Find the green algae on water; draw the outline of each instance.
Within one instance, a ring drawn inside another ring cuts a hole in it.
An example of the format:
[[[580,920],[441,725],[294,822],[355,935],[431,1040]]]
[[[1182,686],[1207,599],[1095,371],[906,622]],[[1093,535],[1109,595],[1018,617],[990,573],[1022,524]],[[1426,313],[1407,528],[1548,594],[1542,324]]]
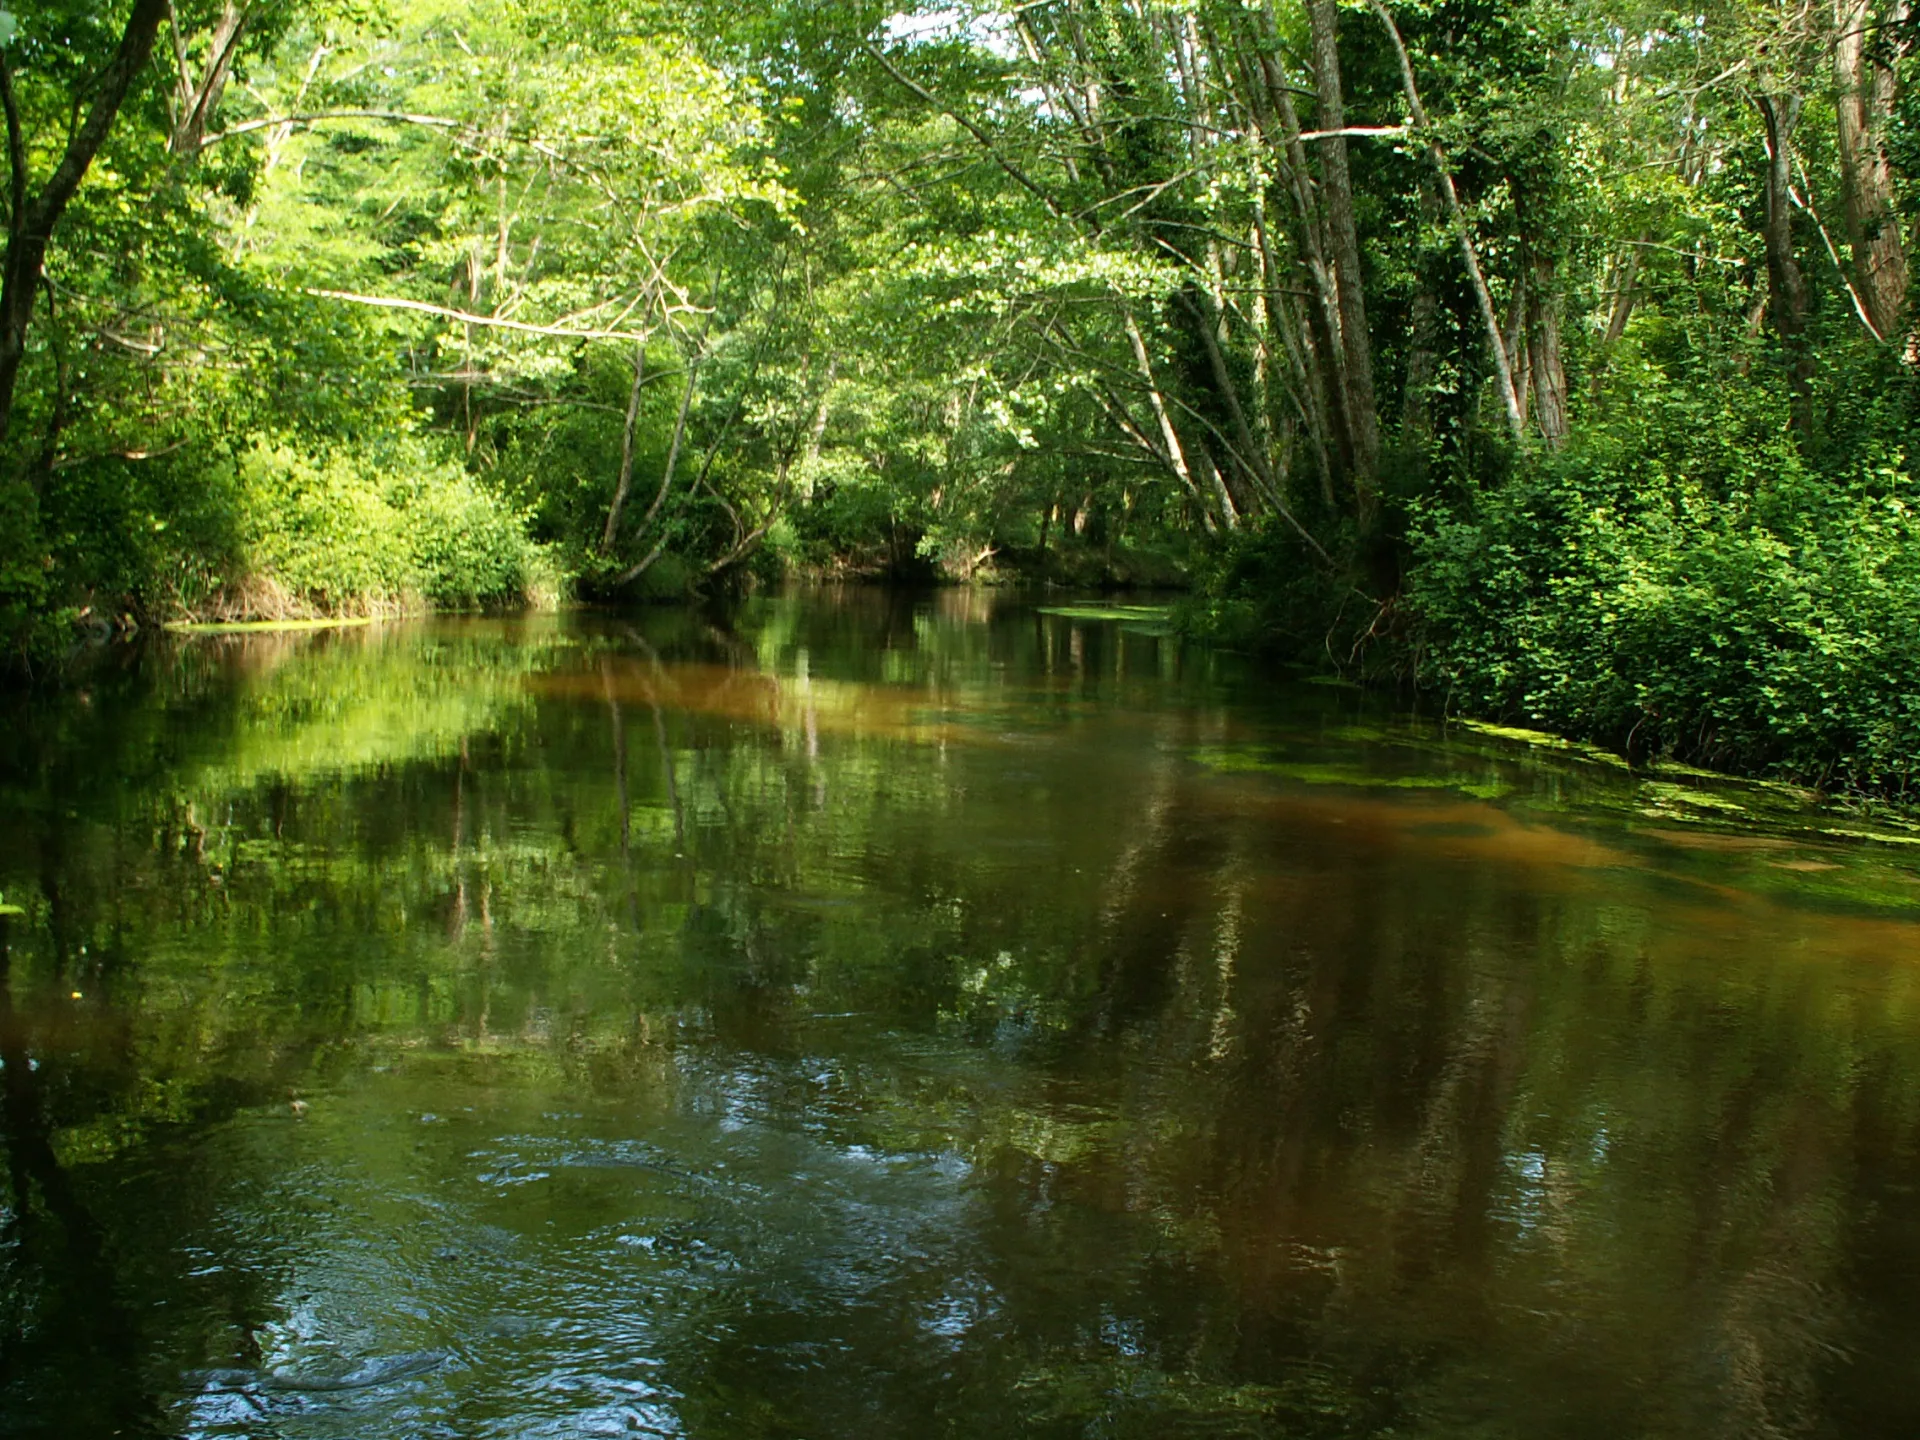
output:
[[[1257,773],[1305,784],[1377,789],[1454,791],[1482,800],[1495,800],[1512,793],[1512,787],[1502,782],[1435,774],[1401,775],[1383,774],[1348,765],[1282,761],[1263,757],[1240,750],[1206,747],[1190,752],[1193,761],[1222,774]]]
[[[1477,720],[1459,720],[1452,722],[1471,732],[1491,738],[1522,743],[1535,748],[1558,750],[1623,770],[1632,768],[1625,758],[1600,746],[1572,740],[1546,732],[1518,727],[1505,726]]]
[[[1160,636],[1171,635],[1171,606],[1137,605],[1098,606],[1094,605],[1036,606],[1037,613],[1066,619],[1116,623],[1129,630]]]
[[[1749,806],[1711,791],[1658,781],[1643,781],[1641,791],[1652,803],[1654,813],[1664,814],[1677,807],[1703,809],[1722,814],[1745,817],[1752,813]]]
[[[1900,846],[1920,846],[1920,835],[1901,834],[1850,828],[1827,827],[1818,831],[1821,835],[1844,839],[1865,841],[1873,843]]]

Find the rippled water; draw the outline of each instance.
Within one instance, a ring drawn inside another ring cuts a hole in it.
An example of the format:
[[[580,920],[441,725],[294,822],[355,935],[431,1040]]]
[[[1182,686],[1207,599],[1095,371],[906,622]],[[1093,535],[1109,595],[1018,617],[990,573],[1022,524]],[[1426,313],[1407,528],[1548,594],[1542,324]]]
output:
[[[0,1433],[70,1437],[1027,1436],[1909,1436],[1920,1425],[1920,845],[1781,791],[1629,772],[1581,752],[1402,717],[1336,687],[1276,685],[1239,660],[1181,649],[1151,626],[984,597],[857,594],[760,600],[730,615],[469,622],[174,641],[99,674],[85,692],[13,705],[0,743],[0,883],[12,963],[0,1001],[0,1121],[8,1161],[0,1246]]]

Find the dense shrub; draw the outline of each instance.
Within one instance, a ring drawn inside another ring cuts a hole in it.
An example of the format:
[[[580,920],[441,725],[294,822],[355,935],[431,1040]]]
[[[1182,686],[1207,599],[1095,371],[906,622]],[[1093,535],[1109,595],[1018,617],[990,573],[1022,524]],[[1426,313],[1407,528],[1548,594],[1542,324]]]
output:
[[[437,608],[461,608],[518,603],[550,598],[560,579],[545,553],[528,539],[524,519],[458,466],[418,468],[389,484],[385,499],[402,516],[416,588]]]
[[[403,605],[419,590],[407,519],[353,461],[342,456],[306,455],[288,445],[259,443],[239,458],[239,493],[244,517],[241,562],[244,581],[273,581],[300,600],[326,610]]]
[[[285,437],[259,440],[234,455],[189,450],[139,461],[111,455],[61,469],[35,508],[28,491],[7,492],[34,513],[0,515],[0,532],[18,537],[0,571],[0,606],[10,634],[58,644],[74,619],[99,627],[127,613],[162,618],[246,619],[504,605],[554,599],[560,578],[544,549],[529,541],[525,519],[480,481],[418,437],[403,435],[381,444],[331,450]]]
[[[1309,551],[1293,529],[1274,519],[1221,535],[1193,556],[1191,593],[1176,605],[1176,617],[1183,631],[1209,641],[1309,665],[1323,665],[1331,655],[1337,663],[1353,653],[1353,644],[1373,608],[1353,585],[1343,584],[1322,559]],[[1350,536],[1338,539],[1343,555]]]
[[[38,620],[46,608],[47,576],[38,541],[38,519],[33,494],[24,487],[0,487],[0,636],[4,636],[8,650],[5,660],[11,663],[29,648]]]
[[[520,602],[552,584],[546,558],[527,537],[524,520],[464,470],[419,444],[395,444],[383,452],[305,453],[285,443],[257,443],[239,460],[239,499],[244,521],[240,568],[243,580],[277,586],[305,604],[329,611],[408,607],[424,602],[443,608]]]
[[[1462,709],[1506,716],[1639,751],[1865,789],[1905,792],[1920,745],[1920,490],[1898,454],[1809,462],[1788,439],[1769,406],[1716,413],[1655,405],[1453,507],[1431,512],[1417,534],[1409,598],[1421,624],[1423,675]]]

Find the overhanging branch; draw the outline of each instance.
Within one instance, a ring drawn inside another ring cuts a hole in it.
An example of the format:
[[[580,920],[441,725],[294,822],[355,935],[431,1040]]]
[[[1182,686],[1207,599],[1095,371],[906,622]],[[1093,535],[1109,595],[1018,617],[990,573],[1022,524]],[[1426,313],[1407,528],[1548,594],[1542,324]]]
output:
[[[302,294],[383,309],[392,309],[424,314],[461,323],[550,337],[583,340],[619,340],[643,342],[648,338],[644,333],[621,330],[585,330],[509,320],[395,297],[384,297],[316,288],[304,288]]]

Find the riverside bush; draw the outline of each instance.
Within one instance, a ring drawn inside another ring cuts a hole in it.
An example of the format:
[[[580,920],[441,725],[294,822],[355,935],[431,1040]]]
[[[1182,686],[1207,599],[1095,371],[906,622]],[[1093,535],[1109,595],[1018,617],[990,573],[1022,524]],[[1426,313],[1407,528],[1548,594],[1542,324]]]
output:
[[[306,453],[283,443],[256,443],[239,461],[241,507],[246,518],[240,562],[243,577],[290,593],[298,603],[330,612],[412,607],[425,602],[444,609],[519,602],[552,588],[551,568],[519,515],[457,465],[430,453],[425,446],[402,442],[386,453]]]
[[[402,436],[384,443],[331,449],[285,437],[257,440],[234,455],[178,453],[141,461],[109,456],[60,470],[34,515],[0,514],[0,531],[25,537],[6,548],[11,561],[0,568],[0,617],[25,644],[58,648],[74,619],[97,628],[126,613],[162,618],[263,619],[504,605],[553,600],[560,578],[546,551],[528,538],[525,517],[420,437]],[[51,621],[32,640],[34,611]]]
[[[1416,532],[1408,595],[1419,626],[1421,675],[1461,709],[1504,716],[1628,749],[1851,789],[1906,794],[1920,740],[1920,488],[1897,453],[1805,459],[1763,404],[1739,414],[1644,410],[1625,430],[1599,431],[1450,509],[1430,511]]]
[[[306,455],[287,444],[259,443],[240,456],[239,469],[244,535],[240,557],[244,582],[276,584],[298,601],[326,611],[403,606],[420,592],[406,515],[345,456]]]

